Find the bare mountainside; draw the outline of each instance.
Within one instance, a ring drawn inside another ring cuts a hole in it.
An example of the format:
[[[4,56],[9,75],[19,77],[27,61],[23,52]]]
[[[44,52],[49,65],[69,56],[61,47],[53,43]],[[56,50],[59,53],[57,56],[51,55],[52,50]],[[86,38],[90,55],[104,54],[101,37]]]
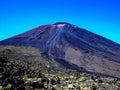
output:
[[[120,79],[116,78],[109,77],[103,76],[98,75],[100,74],[93,74],[86,72],[79,72],[75,70],[59,68],[57,65],[47,58],[40,55],[40,54],[39,50],[31,47],[27,47],[19,46],[21,47],[9,46],[0,46],[0,90],[119,90],[120,88]]]
[[[61,23],[57,23],[48,25],[44,25],[24,33],[2,41],[1,40],[0,45],[6,45],[25,46],[32,46],[37,48],[41,51],[42,55],[46,56],[56,63],[58,65],[61,67],[66,68],[72,68],[81,71],[87,71],[92,72],[105,74],[113,76],[118,77],[120,78],[120,54],[119,56],[120,50],[120,45],[116,43],[101,36],[95,34],[84,29],[78,27],[74,25],[68,23],[60,22]]]

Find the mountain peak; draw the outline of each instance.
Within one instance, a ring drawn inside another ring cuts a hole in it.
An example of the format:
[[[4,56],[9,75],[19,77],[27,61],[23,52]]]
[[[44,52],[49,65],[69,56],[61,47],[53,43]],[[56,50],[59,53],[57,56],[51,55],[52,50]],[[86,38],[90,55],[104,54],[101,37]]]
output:
[[[117,68],[120,68],[120,54],[119,56],[120,50],[120,45],[98,35],[90,32],[84,29],[77,27],[76,29],[76,26],[66,22],[58,22],[54,24],[44,25],[39,27],[31,30],[22,34],[15,36],[6,40],[0,42],[0,45],[6,45],[25,46],[30,46],[35,47],[37,48],[49,58],[53,61],[60,66],[69,68],[70,66],[74,68],[73,69],[79,70],[83,69],[87,71],[101,73],[110,75],[118,77],[120,77],[120,70]]]
[[[68,25],[72,25],[70,23],[66,22],[57,22],[52,25],[55,25],[63,24]]]
[[[52,25],[63,26],[76,26],[72,24],[67,22],[57,22]]]

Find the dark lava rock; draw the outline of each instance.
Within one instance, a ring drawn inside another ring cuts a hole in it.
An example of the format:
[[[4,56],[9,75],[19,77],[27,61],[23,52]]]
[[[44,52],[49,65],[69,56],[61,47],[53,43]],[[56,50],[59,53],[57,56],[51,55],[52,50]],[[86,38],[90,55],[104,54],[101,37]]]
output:
[[[44,85],[44,84],[36,82],[33,82],[32,85],[33,88],[37,88],[41,89],[45,88]]]

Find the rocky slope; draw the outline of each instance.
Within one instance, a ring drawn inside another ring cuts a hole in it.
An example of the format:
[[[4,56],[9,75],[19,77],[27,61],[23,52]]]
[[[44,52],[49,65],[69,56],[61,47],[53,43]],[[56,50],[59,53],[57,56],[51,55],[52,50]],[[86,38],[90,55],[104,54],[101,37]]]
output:
[[[120,88],[120,80],[116,78],[101,76],[98,75],[100,74],[92,74],[84,72],[78,72],[74,70],[68,69],[64,69],[57,67],[55,63],[45,57],[42,57],[37,49],[30,47],[16,47],[10,46],[4,47],[6,46],[0,46],[0,90],[119,90]]]
[[[78,27],[74,25],[68,24],[70,23],[66,23],[62,22],[64,23],[57,23],[49,25],[44,25],[29,31],[11,38],[4,40],[0,42],[0,45],[6,45],[25,46],[32,46],[37,48],[41,51],[42,55],[44,55],[51,59],[53,61],[58,65],[61,67],[66,68],[70,68],[75,69],[81,71],[86,71],[105,74],[113,76],[118,77],[120,78],[120,54],[119,56],[120,50],[120,45],[103,37],[100,36],[86,30]]]

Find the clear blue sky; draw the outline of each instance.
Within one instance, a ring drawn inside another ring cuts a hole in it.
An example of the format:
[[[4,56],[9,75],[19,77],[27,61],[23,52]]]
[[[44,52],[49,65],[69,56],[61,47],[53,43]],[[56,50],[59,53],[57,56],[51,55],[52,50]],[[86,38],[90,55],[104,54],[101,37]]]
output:
[[[84,28],[97,34],[101,35],[118,43],[120,43],[120,0],[0,0],[0,40],[2,40],[21,33],[29,30],[38,26],[45,24],[50,24],[61,21],[66,22],[68,22],[76,25],[80,27]]]

